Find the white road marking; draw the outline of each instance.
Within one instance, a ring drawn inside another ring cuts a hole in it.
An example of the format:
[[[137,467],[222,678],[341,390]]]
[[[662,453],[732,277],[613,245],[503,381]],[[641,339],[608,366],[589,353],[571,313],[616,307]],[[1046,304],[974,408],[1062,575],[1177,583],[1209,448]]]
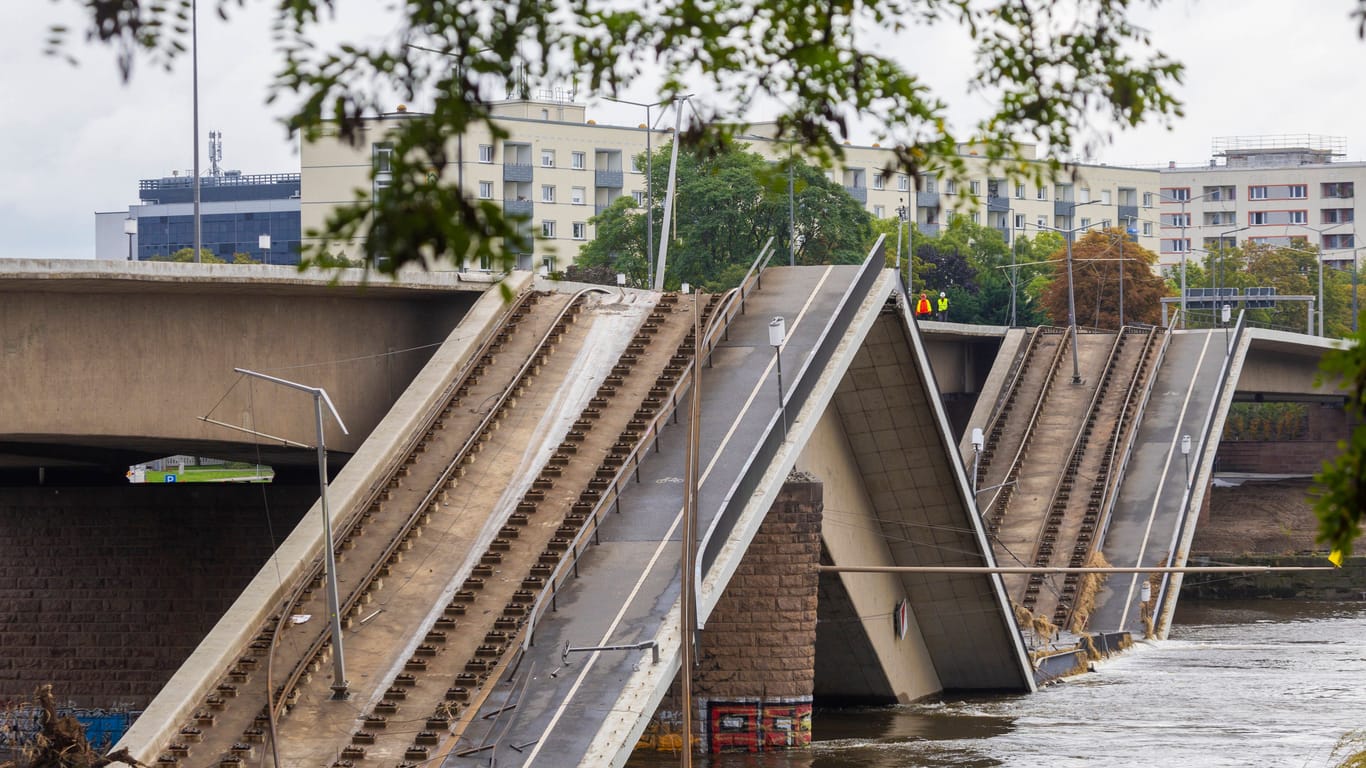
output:
[[[681,507],[673,521],[617,614],[597,644],[606,646],[665,550],[682,521]],[[561,718],[589,672],[601,654],[594,651],[589,657],[564,699],[538,738],[536,745],[522,765],[532,765],[548,741],[548,737]],[[719,460],[735,431],[765,383],[776,361],[770,360],[733,422],[698,481],[700,486],[708,477]],[[789,332],[790,339],[805,317],[813,301],[833,270],[831,265],[823,274],[800,311]]]

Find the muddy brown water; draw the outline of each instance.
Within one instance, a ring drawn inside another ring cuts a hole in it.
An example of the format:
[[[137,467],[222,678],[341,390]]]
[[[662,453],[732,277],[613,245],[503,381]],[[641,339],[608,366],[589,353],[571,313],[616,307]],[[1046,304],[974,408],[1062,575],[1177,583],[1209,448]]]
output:
[[[855,768],[1031,766],[1181,766],[1201,768],[1232,766],[1279,766],[1309,768],[1336,765],[1331,753],[1338,739],[1351,730],[1366,728],[1366,603],[1226,602],[1182,602],[1170,640],[1138,645],[1133,651],[1098,665],[1097,670],[1033,694],[941,699],[896,707],[816,711],[813,723],[815,744],[809,752],[791,754],[723,755],[696,759],[693,765],[714,768]],[[656,768],[678,765],[677,757],[650,755],[633,758],[631,768]]]

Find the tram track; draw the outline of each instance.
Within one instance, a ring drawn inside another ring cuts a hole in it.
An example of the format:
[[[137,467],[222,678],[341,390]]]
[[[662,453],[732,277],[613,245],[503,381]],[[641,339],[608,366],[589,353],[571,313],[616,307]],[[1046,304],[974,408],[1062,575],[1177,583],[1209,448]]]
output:
[[[452,476],[457,475],[498,423],[502,406],[520,390],[520,383],[534,372],[574,316],[582,310],[589,290],[571,297],[552,294],[525,294],[510,307],[499,330],[484,341],[466,366],[454,376],[438,402],[370,490],[363,502],[338,519],[336,544],[338,582],[347,588],[340,612],[349,627],[357,619],[386,575],[426,524]],[[329,659],[331,651],[323,622],[301,619],[326,614],[321,587],[323,559],[318,557],[230,668],[159,757],[158,766],[177,766],[265,764],[268,738],[299,693]],[[425,491],[419,503],[412,503],[414,483]],[[537,305],[554,305],[554,312],[534,311]]]

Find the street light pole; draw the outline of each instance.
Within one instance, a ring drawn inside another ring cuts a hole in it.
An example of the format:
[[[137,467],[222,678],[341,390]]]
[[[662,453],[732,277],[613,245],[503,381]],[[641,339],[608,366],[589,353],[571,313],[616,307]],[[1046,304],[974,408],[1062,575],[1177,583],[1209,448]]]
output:
[[[1068,278],[1068,320],[1073,339],[1072,349],[1073,367],[1072,384],[1077,385],[1082,383],[1079,370],[1079,340],[1077,331],[1073,271],[1072,240],[1076,232],[1086,230],[1098,224],[1094,223],[1066,230],[1059,228],[1035,224],[1037,228],[1058,232],[1065,236],[1067,274]],[[1099,201],[1091,201],[1073,206],[1073,213],[1077,207]],[[1099,224],[1108,224],[1108,220],[1102,220]]]
[[[127,261],[134,261],[133,239],[137,232],[138,226],[137,219],[130,214],[123,222],[123,229],[128,241],[128,250]]]
[[[653,203],[652,184],[653,180],[652,165],[652,137],[653,129],[651,121],[651,108],[664,102],[644,103],[603,96],[607,100],[645,108],[647,118],[645,126],[646,134],[647,164],[646,194],[647,198],[646,210],[647,238],[647,285],[652,287],[654,282],[653,239]]]
[[[327,465],[322,408],[325,403],[343,434],[349,434],[341,418],[324,389],[306,385],[242,368],[233,368],[237,373],[267,381],[311,394],[314,398],[321,511],[323,522],[327,597],[333,648],[333,667],[334,679],[331,687],[334,701],[347,699],[349,685],[346,679],[340,613],[333,534],[328,508],[327,489]]]
[[[774,316],[768,326],[770,344],[774,350],[777,367],[777,377],[779,414],[782,424],[784,440],[787,436],[787,428],[783,392],[781,366],[781,347],[785,340],[785,320],[783,316]]]
[[[896,210],[898,223],[898,230],[897,247],[895,260],[897,279],[898,284],[904,285],[901,273],[901,257],[902,229],[906,226],[907,220],[907,209],[904,203],[904,199],[899,199],[900,204]],[[910,256],[908,248],[908,262]]]

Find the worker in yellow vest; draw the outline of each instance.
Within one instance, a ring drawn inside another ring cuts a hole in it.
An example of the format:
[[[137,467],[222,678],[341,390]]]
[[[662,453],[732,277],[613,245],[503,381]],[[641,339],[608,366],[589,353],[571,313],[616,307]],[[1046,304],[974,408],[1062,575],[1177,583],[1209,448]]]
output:
[[[926,293],[922,292],[917,300],[915,308],[915,314],[917,319],[928,319],[932,313],[931,305]]]
[[[937,319],[941,321],[946,321],[947,319],[949,304],[946,293],[942,292],[939,295],[937,302]]]

